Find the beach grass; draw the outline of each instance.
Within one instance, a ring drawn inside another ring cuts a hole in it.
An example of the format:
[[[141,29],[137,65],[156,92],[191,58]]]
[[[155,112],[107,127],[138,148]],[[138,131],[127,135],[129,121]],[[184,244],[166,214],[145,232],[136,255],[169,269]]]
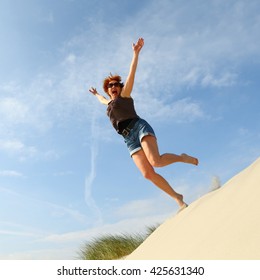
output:
[[[79,259],[84,260],[112,260],[121,259],[130,254],[140,245],[144,242],[144,240],[159,226],[151,226],[153,227],[148,227],[145,234],[137,234],[131,235],[127,234],[109,235],[98,237],[89,242],[86,242],[82,248],[79,253]]]

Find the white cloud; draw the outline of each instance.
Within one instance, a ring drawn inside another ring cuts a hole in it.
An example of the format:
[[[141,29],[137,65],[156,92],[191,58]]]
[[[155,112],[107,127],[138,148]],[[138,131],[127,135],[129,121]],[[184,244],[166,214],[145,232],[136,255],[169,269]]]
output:
[[[214,77],[212,74],[208,74],[204,76],[201,82],[202,86],[206,86],[204,87],[211,86],[220,87],[231,86],[235,84],[237,79],[237,74],[231,73],[223,73],[221,77]]]
[[[24,103],[14,98],[4,98],[0,100],[0,114],[1,120],[6,122],[21,123],[25,121],[28,116],[29,110],[28,106]]]
[[[109,72],[120,73],[125,80],[132,56],[131,43],[138,36],[144,36],[145,45],[141,53],[136,78],[136,84],[133,92],[141,112],[164,119],[166,116],[172,118],[178,122],[189,122],[208,117],[200,104],[195,98],[191,100],[186,98],[183,89],[195,87],[229,87],[242,82],[243,78],[239,77],[239,67],[252,56],[259,53],[255,46],[257,45],[253,35],[260,26],[260,22],[254,12],[255,2],[249,5],[242,1],[232,1],[227,5],[223,2],[212,2],[206,5],[199,0],[199,9],[195,11],[192,5],[174,3],[170,1],[163,1],[159,7],[157,1],[151,1],[149,5],[139,11],[141,16],[136,15],[136,21],[125,20],[117,29],[115,33],[111,33],[114,39],[109,41],[105,32],[106,26],[101,23],[99,19],[89,17],[89,21],[93,23],[85,30],[64,44],[64,61],[74,66],[67,68],[67,77],[62,81],[62,86],[67,95],[76,106],[85,99],[84,107],[89,113],[93,112],[96,100],[87,96],[82,97],[84,90],[82,86],[86,83],[86,87],[95,86],[102,93],[102,80]],[[254,24],[252,27],[246,15],[254,13],[253,20]],[[135,34],[141,25],[141,34]],[[75,49],[79,54],[75,60]],[[93,36],[93,34],[104,34],[101,36]],[[113,45],[116,39],[117,45]]]
[[[258,5],[257,1],[253,1],[249,4],[244,1],[229,1],[227,5],[224,1],[212,1],[206,4],[202,1],[198,1],[197,6],[198,8],[194,11],[193,5],[183,3],[179,4],[171,1],[163,1],[161,5],[157,6],[157,1],[152,1],[148,9],[140,10],[141,15],[135,22],[128,26],[123,26],[124,32],[132,34],[134,29],[146,22],[142,29],[145,40],[145,45],[141,55],[140,64],[141,71],[137,75],[146,77],[142,81],[147,79],[147,73],[142,74],[141,72],[148,72],[150,79],[161,85],[165,88],[165,82],[173,85],[172,89],[179,86],[193,86],[198,85],[224,87],[229,86],[238,81],[235,77],[238,75],[241,64],[255,56],[259,57],[259,38],[257,30],[260,26],[260,20],[256,12]],[[152,86],[153,81],[149,81]],[[149,30],[153,30],[152,34]]]
[[[1,176],[4,177],[22,177],[25,176],[21,173],[13,170],[0,170],[0,178]]]
[[[74,231],[62,233],[47,234],[36,241],[41,243],[41,242],[53,244],[64,244],[65,247],[75,243],[75,250],[86,241],[89,241],[102,235],[113,234],[132,234],[145,233],[148,226],[155,226],[163,222],[170,215],[174,215],[178,208],[173,199],[169,198],[165,194],[161,194],[155,198],[135,200],[126,203],[126,204],[113,210],[112,216],[119,218],[115,223],[104,223],[85,230]]]
[[[170,120],[177,123],[182,122],[192,122],[197,120],[204,119],[208,117],[201,107],[199,103],[195,101],[193,101],[189,98],[185,98],[177,100],[178,101],[167,102],[167,100],[160,99],[155,97],[141,96],[136,96],[137,105],[136,103],[137,110],[141,116],[149,117],[149,119],[163,120],[165,121]]]
[[[14,82],[1,85],[0,89],[16,95],[0,100],[0,114],[2,119],[9,123],[4,125],[2,135],[8,129],[14,131],[14,125],[23,124],[25,128],[36,129],[40,132],[47,132],[58,121],[65,121],[72,116],[81,120],[90,121],[89,117],[99,105],[96,100],[88,95],[89,86],[95,86],[102,92],[101,86],[102,80],[110,71],[120,73],[125,79],[131,59],[131,42],[136,40],[138,27],[142,26],[141,32],[145,39],[145,46],[141,53],[134,92],[140,95],[140,110],[146,110],[148,114],[163,118],[165,114],[177,121],[192,121],[205,117],[205,113],[199,103],[195,100],[190,100],[182,95],[181,88],[200,86],[207,87],[225,87],[235,85],[239,80],[237,66],[258,51],[257,40],[252,41],[253,36],[260,24],[258,18],[253,16],[249,21],[246,15],[252,13],[256,2],[246,4],[242,1],[231,3],[225,7],[227,12],[218,13],[223,10],[223,2],[205,4],[199,1],[202,18],[195,13],[191,5],[174,3],[170,1],[163,1],[162,5],[158,6],[157,1],[152,1],[145,8],[140,10],[141,18],[137,14],[134,22],[126,19],[113,35],[115,40],[107,40],[111,34],[105,34],[106,26],[93,16],[88,19],[92,24],[80,34],[73,37],[63,44],[63,58],[58,66],[50,72],[32,78],[31,84],[23,86]],[[180,95],[180,101],[170,99],[177,91]],[[50,12],[47,18],[53,20],[53,14]],[[98,112],[102,113],[102,109],[98,108]],[[113,45],[116,38],[117,46]],[[208,22],[205,26],[205,16]],[[229,36],[235,33],[239,36]],[[193,22],[196,27],[191,27]]]
[[[36,147],[32,146],[27,146],[22,142],[19,140],[13,139],[15,140],[0,140],[0,152],[1,150],[4,152],[9,155],[14,156],[18,156],[21,161],[25,160],[29,158],[34,158],[38,155],[38,151]]]
[[[0,92],[11,94],[16,93],[20,91],[20,86],[15,82],[17,81],[11,81],[0,85]]]
[[[68,54],[69,55],[65,58],[65,62],[71,64],[75,63],[76,59],[76,55],[72,53]]]
[[[19,198],[19,201],[23,201],[25,206],[29,206],[35,209],[39,207],[42,209],[45,209],[46,215],[50,214],[50,215],[58,217],[63,217],[63,216],[71,218],[71,220],[81,224],[86,224],[86,222],[90,220],[87,216],[76,209],[75,209],[61,205],[47,201],[35,198],[27,194],[21,193],[14,191],[11,189],[0,187],[0,192],[2,192],[10,196],[14,196]]]
[[[141,218],[133,218],[123,219],[113,224],[104,224],[98,227],[90,229],[78,231],[69,232],[60,234],[51,234],[37,240],[37,242],[51,243],[68,244],[74,243],[81,244],[94,238],[97,238],[104,235],[111,234],[133,234],[146,232],[147,227],[157,225],[163,222],[167,217],[167,215],[159,214],[157,215],[152,215]]]
[[[89,27],[63,44],[63,58],[59,66],[50,72],[33,78],[32,83],[25,87],[13,82],[0,87],[4,91],[16,92],[16,96],[3,99],[0,104],[1,111],[0,116],[12,123],[26,123],[32,127],[45,131],[52,127],[55,121],[70,118],[72,112],[74,117],[87,120],[96,107],[96,100],[87,95],[89,86],[96,86],[101,90],[102,79],[111,71],[121,73],[125,79],[131,59],[131,42],[137,39],[136,31],[142,26],[140,30],[145,39],[145,45],[140,57],[140,61],[136,79],[136,90],[141,97],[146,91],[146,101],[150,108],[158,105],[169,113],[182,103],[185,112],[191,112],[189,120],[200,118],[205,114],[196,100],[181,102],[177,105],[175,101],[169,100],[169,96],[182,88],[198,86],[209,87],[224,87],[231,86],[240,81],[237,70],[240,64],[253,55],[259,55],[259,36],[255,36],[260,26],[260,21],[255,11],[258,2],[232,1],[227,4],[223,2],[211,2],[206,5],[201,1],[198,2],[199,9],[194,10],[192,5],[164,0],[159,7],[157,1],[152,1],[146,6],[137,13],[134,22],[129,18],[122,22],[115,32],[105,33],[106,27],[99,18],[88,16]],[[175,118],[184,121],[187,116],[174,114]],[[49,11],[47,18],[53,22],[53,13]],[[114,40],[108,40],[108,36],[113,36]],[[167,103],[169,108],[163,108]],[[116,39],[117,45],[113,45]],[[181,100],[186,97],[180,96]]]
[[[178,206],[174,200],[163,193],[161,193],[161,194],[155,197],[144,199],[139,199],[130,201],[125,204],[114,210],[114,216],[120,217],[122,219],[128,219],[132,218],[132,219],[149,217],[154,216],[166,216],[170,214],[168,213],[173,213],[177,210]]]
[[[0,235],[6,235],[11,236],[9,235],[16,236],[32,237],[36,237],[35,236],[33,233],[29,232],[22,232],[16,231],[4,230],[0,230]]]
[[[1,150],[5,150],[7,152],[12,152],[10,153],[14,152],[21,151],[25,148],[25,146],[21,141],[17,140],[1,140],[0,143],[0,148]]]
[[[0,125],[0,137],[5,137],[20,138],[20,134],[24,137],[30,136],[35,132],[40,133],[44,132],[50,128],[53,122],[52,118],[52,114],[48,113],[50,109],[50,104],[52,104],[53,96],[53,90],[49,90],[53,87],[52,80],[44,77],[32,80],[30,84],[25,85],[14,83],[2,85],[0,89],[1,93],[4,97],[0,101],[0,116],[2,121]],[[48,93],[48,96],[45,94]]]
[[[259,1],[209,1],[197,0],[196,7],[182,1],[162,0],[158,6],[158,1],[150,1],[136,9],[134,17],[125,17],[116,28],[107,33],[107,24],[99,17],[88,15],[88,27],[81,33],[64,43],[61,60],[41,74],[31,73],[29,83],[20,84],[15,81],[0,85],[1,96],[0,105],[0,150],[10,156],[16,156],[21,160],[36,158],[47,160],[59,158],[59,153],[50,147],[43,151],[37,143],[39,134],[48,137],[55,125],[65,124],[67,120],[78,125],[79,121],[84,121],[84,129],[89,132],[93,115],[97,116],[96,131],[105,138],[103,133],[108,133],[106,128],[99,132],[105,117],[105,109],[88,92],[89,86],[95,86],[102,92],[102,80],[110,71],[121,74],[124,79],[128,71],[132,53],[131,44],[139,36],[144,36],[145,42],[140,58],[134,91],[138,113],[145,117],[182,122],[189,122],[209,118],[203,110],[206,106],[195,98],[198,96],[187,97],[186,89],[198,87],[209,88],[232,87],[247,78],[240,75],[240,67],[245,63],[259,60],[259,39],[260,19],[258,15]],[[100,225],[94,229],[63,233],[45,233],[39,235],[39,239],[52,243],[78,243],[102,233],[114,233],[143,229],[144,225],[161,219],[171,206],[165,206],[162,199],[130,201],[112,213],[120,220],[115,224]],[[64,206],[23,196],[18,196],[24,201],[40,207],[55,217],[65,217],[85,225],[90,218],[80,211]],[[96,217],[100,217],[91,196],[91,184],[95,178],[97,147],[92,145],[92,166],[88,173],[90,184],[86,184],[86,199],[93,208]],[[49,258],[63,255],[63,251],[54,248],[49,250],[39,250],[13,254],[13,258],[21,256],[25,258],[32,256],[39,258],[44,255]],[[16,170],[1,170],[0,176],[23,176]],[[51,11],[38,19],[49,23],[54,23],[54,15]],[[190,197],[199,190],[190,191],[185,182],[177,185]],[[16,234],[31,233],[27,230],[20,230],[3,229],[3,231]],[[243,139],[231,145],[241,148],[241,141],[251,144],[250,139]],[[247,135],[246,131],[241,130],[238,139]],[[89,134],[84,141],[88,144],[92,142]],[[10,191],[5,191],[11,195],[20,195]],[[254,155],[260,149],[254,146]],[[109,126],[109,133],[115,133]],[[135,214],[142,219],[134,219]],[[253,150],[249,153],[252,157]]]
[[[60,155],[57,151],[49,149],[45,150],[45,151],[40,150],[36,147],[35,146],[27,145],[23,142],[17,139],[11,139],[9,140],[0,140],[0,151],[4,152],[6,155],[17,158],[20,161],[25,161],[33,159],[34,160],[41,160],[48,161],[55,160],[59,159]]]

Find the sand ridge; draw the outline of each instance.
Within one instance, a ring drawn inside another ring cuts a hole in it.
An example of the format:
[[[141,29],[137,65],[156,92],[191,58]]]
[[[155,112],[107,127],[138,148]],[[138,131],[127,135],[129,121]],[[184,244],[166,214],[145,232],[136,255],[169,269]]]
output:
[[[260,205],[259,201],[260,197],[260,157],[248,167],[232,178],[222,187],[216,191],[212,191],[191,204],[181,212],[169,218],[142,244],[131,254],[125,260],[147,260],[151,259],[164,260],[176,259],[181,260],[197,260],[201,259],[208,260],[216,259],[221,260],[237,260],[256,259],[260,260]]]

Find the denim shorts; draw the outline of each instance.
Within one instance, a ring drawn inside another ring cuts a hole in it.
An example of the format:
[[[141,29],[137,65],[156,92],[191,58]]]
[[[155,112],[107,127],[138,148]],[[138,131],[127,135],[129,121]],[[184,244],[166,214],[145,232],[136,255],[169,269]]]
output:
[[[124,142],[126,143],[131,156],[138,151],[142,149],[141,144],[141,142],[142,138],[148,135],[152,135],[152,136],[156,137],[153,129],[145,120],[141,119],[139,119],[134,125],[134,126],[130,131],[128,135],[129,136],[123,136],[124,138]]]

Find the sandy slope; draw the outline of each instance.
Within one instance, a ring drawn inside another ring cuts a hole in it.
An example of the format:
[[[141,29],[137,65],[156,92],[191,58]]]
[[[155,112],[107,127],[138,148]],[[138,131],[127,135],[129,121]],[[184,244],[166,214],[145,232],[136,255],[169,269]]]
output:
[[[258,160],[228,181],[223,187],[204,196],[193,203],[183,211],[167,220],[139,247],[130,255],[126,258],[127,260],[150,259],[159,259],[163,260],[172,259],[210,259],[256,259],[260,260],[260,157]]]

